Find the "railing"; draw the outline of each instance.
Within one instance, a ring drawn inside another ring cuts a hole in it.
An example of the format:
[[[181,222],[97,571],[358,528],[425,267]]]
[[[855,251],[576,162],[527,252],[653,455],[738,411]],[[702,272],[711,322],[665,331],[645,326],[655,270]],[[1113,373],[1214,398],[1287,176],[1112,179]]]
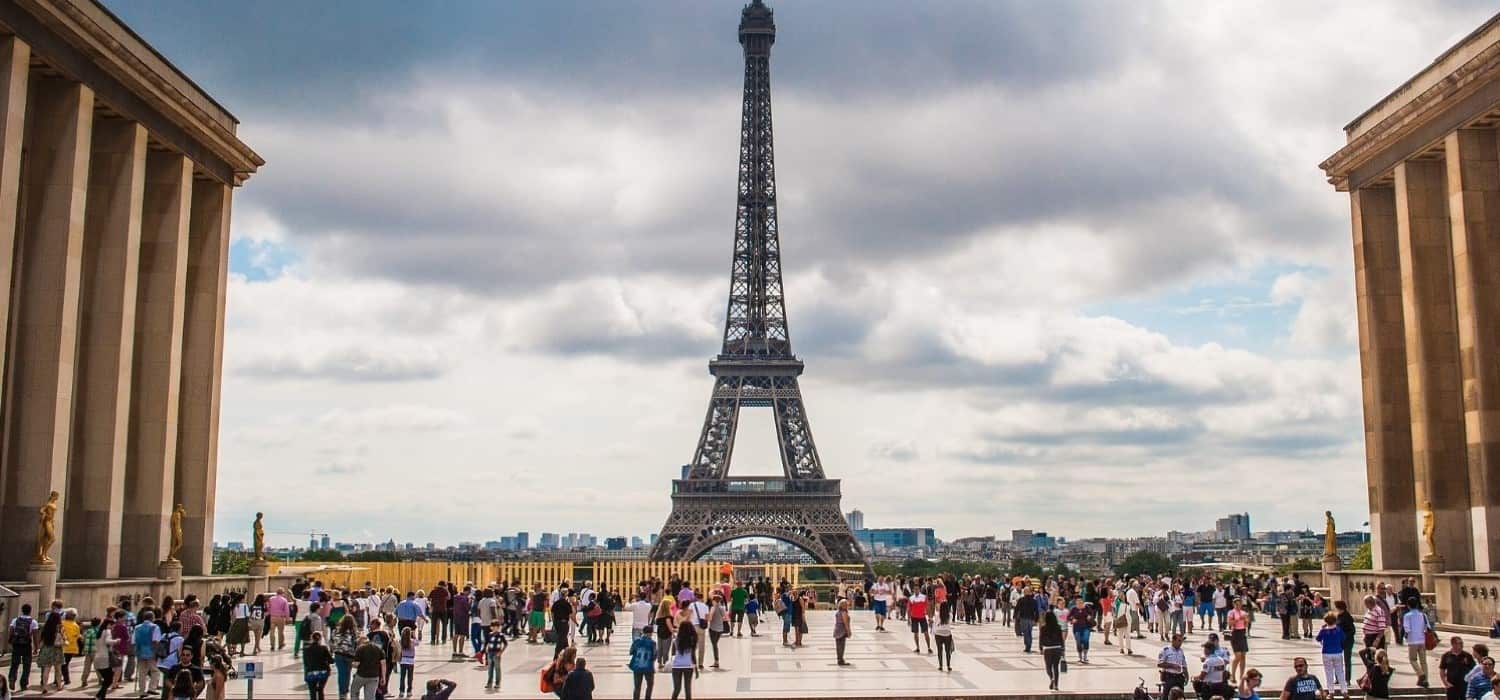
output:
[[[805,480],[774,477],[745,477],[741,478],[717,480],[699,479],[673,480],[673,494],[725,494],[729,495],[747,493],[774,493],[820,495],[836,495],[840,493],[840,481],[835,479]]]

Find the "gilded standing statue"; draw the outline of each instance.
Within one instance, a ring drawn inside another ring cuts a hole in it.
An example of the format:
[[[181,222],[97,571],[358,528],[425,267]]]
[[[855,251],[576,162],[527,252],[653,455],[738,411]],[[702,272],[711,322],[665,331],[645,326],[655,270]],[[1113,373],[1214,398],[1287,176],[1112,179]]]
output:
[[[50,550],[56,541],[55,519],[60,495],[57,491],[51,491],[45,504],[39,509],[38,528],[36,540],[36,550],[32,563],[41,564],[49,564],[54,562],[50,555]]]
[[[1337,539],[1335,523],[1334,519],[1330,511],[1325,511],[1325,542],[1324,553],[1325,557],[1337,555]]]
[[[1430,500],[1423,501],[1422,524],[1422,535],[1430,557],[1439,557],[1435,540],[1435,517]]]
[[[265,534],[263,524],[263,513],[257,511],[253,525],[253,561],[260,562],[265,561],[264,546],[264,538]]]
[[[183,545],[183,520],[186,513],[185,508],[182,504],[178,504],[171,515],[170,524],[170,541],[167,561],[178,562],[178,554]]]

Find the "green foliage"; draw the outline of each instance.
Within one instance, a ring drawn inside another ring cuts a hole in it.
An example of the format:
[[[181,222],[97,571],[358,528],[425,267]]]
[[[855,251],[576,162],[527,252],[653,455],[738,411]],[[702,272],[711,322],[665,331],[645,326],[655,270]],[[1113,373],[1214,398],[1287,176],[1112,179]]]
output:
[[[1365,542],[1360,545],[1353,556],[1346,567],[1353,570],[1369,570],[1373,569],[1373,560],[1372,556],[1371,543]]]
[[[872,565],[875,575],[882,576],[930,577],[945,573],[961,576],[976,574],[983,576],[998,576],[1002,573],[1000,567],[991,562],[977,561],[965,561],[947,560],[931,561],[923,559],[909,559],[899,564],[887,562],[877,562]]]
[[[1284,574],[1294,571],[1307,571],[1318,570],[1321,568],[1319,563],[1309,558],[1299,558],[1291,562],[1277,567],[1277,571]]]
[[[212,570],[213,575],[248,575],[251,558],[251,553],[223,550],[215,553]]]
[[[397,562],[401,560],[396,552],[388,551],[377,551],[373,550],[369,551],[354,553],[345,558],[349,561],[366,562]]]
[[[301,552],[297,557],[300,561],[323,562],[335,562],[342,561],[346,558],[339,551],[332,549],[312,549]]]
[[[1013,559],[1009,567],[1009,574],[1013,576],[1021,576],[1038,578],[1042,578],[1045,574],[1043,567],[1035,561],[1027,558],[1022,558]]]
[[[1132,553],[1116,566],[1116,573],[1125,577],[1148,575],[1154,576],[1175,574],[1178,568],[1176,563],[1169,557],[1158,553],[1146,550],[1141,550]]]

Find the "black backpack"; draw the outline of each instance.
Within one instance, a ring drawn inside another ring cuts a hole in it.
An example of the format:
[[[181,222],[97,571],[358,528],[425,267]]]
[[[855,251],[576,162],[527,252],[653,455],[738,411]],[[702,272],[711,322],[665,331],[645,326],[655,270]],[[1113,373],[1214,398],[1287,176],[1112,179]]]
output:
[[[29,646],[31,642],[31,618],[22,616],[12,622],[9,637],[11,646]]]

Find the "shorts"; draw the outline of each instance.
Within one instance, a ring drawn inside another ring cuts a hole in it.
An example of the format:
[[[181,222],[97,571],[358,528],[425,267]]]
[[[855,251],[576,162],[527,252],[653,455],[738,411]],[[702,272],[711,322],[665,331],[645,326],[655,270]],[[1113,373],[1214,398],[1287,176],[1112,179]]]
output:
[[[878,600],[872,601],[872,610],[875,615],[884,616],[887,614],[887,605],[886,601]]]
[[[1210,602],[1206,603],[1200,603],[1198,606],[1198,614],[1206,616],[1214,613],[1214,605]]]
[[[910,625],[911,631],[915,634],[919,633],[924,634],[929,631],[928,620],[925,618],[912,618],[910,621]]]
[[[745,616],[745,610],[732,610],[730,614],[730,620],[731,624],[736,624],[742,622]]]

